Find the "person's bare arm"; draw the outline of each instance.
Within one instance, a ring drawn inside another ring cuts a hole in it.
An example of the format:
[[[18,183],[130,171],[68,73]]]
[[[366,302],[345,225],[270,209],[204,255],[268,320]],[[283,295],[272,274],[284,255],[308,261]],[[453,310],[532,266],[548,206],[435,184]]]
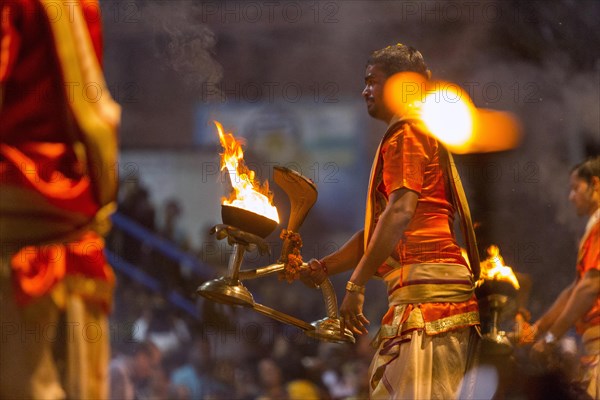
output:
[[[369,279],[373,276],[377,269],[390,255],[401,238],[415,211],[418,199],[418,194],[410,190],[403,188],[391,193],[388,204],[380,217],[366,251],[360,260],[349,281],[359,286],[364,286]],[[362,313],[365,294],[354,291],[347,291],[340,309],[340,314],[346,327],[356,334],[367,333],[366,326],[369,322]]]
[[[534,325],[536,327],[538,335],[545,333],[555,321],[558,317],[563,311],[576,285],[577,281],[573,281],[572,283],[561,292],[550,308],[546,312]]]
[[[362,286],[371,278],[377,269],[390,255],[401,238],[405,230],[413,216],[418,199],[418,194],[408,189],[400,189],[393,192],[390,196],[388,204],[386,208],[381,215],[374,231],[368,247],[365,253],[359,262],[350,280],[356,284]]]
[[[333,253],[323,258],[322,261],[327,265],[328,275],[334,275],[338,273],[343,272],[355,267],[364,253],[364,231],[362,230],[353,235],[342,247]]]
[[[567,302],[558,316],[548,329],[554,336],[558,338],[565,334],[575,323],[578,319],[585,315],[591,308],[600,293],[600,270],[590,270],[575,285]]]
[[[362,230],[353,235],[350,239],[337,250],[329,255],[325,256],[321,261],[314,259],[308,261],[308,270],[301,270],[300,276],[302,281],[309,287],[315,287],[319,285],[329,276],[346,271],[356,266],[364,252],[364,231]]]
[[[575,282],[568,288],[563,291],[555,303],[547,313],[536,323],[540,332],[550,332],[555,339],[557,339],[564,335],[575,323],[580,318],[588,312],[594,303],[600,293],[600,270],[590,270],[580,280]],[[532,348],[533,357],[537,357],[545,352],[547,343],[545,338],[539,338]],[[562,300],[564,302],[562,306],[555,304]]]

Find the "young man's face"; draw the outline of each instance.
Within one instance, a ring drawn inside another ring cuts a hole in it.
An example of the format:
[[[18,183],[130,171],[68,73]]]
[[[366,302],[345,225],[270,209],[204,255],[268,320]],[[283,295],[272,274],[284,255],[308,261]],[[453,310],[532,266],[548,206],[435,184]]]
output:
[[[572,172],[570,178],[570,188],[569,199],[573,204],[576,210],[577,216],[591,215],[598,206],[598,194],[594,187],[594,180],[589,183],[578,177],[576,172]]]
[[[365,87],[362,94],[365,99],[369,115],[374,118],[387,122],[389,122],[393,116],[393,114],[384,102],[384,86],[387,79],[387,76],[381,68],[377,65],[368,65],[365,74]]]

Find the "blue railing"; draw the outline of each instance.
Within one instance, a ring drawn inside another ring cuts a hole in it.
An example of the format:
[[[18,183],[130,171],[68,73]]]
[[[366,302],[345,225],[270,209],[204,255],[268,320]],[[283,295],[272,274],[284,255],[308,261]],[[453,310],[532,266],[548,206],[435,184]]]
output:
[[[140,244],[144,243],[168,258],[179,263],[190,267],[196,276],[202,280],[212,279],[215,275],[211,267],[201,262],[194,256],[181,250],[172,243],[158,236],[154,233],[131,219],[119,213],[114,213],[111,218],[114,227],[123,232],[139,240]],[[163,293],[167,300],[173,305],[195,318],[199,319],[199,312],[194,302],[186,298],[181,294],[172,290],[167,292],[160,280],[156,279],[140,269],[140,268],[125,260],[113,252],[107,249],[105,250],[107,258],[114,269],[123,274],[138,282],[154,292]]]
[[[140,242],[150,246],[174,261],[191,267],[196,275],[200,278],[206,280],[214,277],[211,267],[201,262],[194,256],[181,250],[171,242],[160,237],[131,219],[117,212],[111,218],[114,226],[124,232],[129,234],[139,240]]]

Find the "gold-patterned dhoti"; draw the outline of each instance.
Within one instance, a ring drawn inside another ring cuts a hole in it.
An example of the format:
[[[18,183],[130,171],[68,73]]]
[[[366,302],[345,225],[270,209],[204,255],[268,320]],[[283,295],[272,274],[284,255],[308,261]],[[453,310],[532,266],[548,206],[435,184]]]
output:
[[[419,264],[400,267],[384,277],[388,287],[390,309],[384,318],[378,339],[378,349],[370,367],[370,394],[372,399],[454,399],[469,396],[470,383],[462,381],[466,371],[476,362],[476,352],[479,341],[478,327],[479,313],[465,305],[464,312],[456,312],[472,298],[472,283],[470,272],[463,266],[451,264]],[[424,310],[432,303],[446,304],[454,312],[434,320],[424,317]]]

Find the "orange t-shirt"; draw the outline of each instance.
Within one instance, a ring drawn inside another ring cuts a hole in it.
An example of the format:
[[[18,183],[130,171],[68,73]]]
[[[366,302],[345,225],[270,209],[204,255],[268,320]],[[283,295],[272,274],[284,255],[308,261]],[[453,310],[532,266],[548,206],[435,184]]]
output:
[[[378,156],[380,168],[376,170],[372,184],[374,191],[374,217],[376,222],[387,205],[391,193],[397,189],[404,188],[414,191],[419,197],[414,215],[400,240],[391,255],[395,265],[404,265],[426,263],[444,263],[457,264],[457,269],[467,265],[455,238],[452,227],[454,219],[455,209],[450,199],[451,193],[447,183],[440,157],[441,144],[429,135],[421,132],[410,123],[406,123],[384,140]],[[422,311],[425,323],[455,315],[478,310],[477,301],[474,295],[470,300],[458,303],[428,303],[417,305]],[[382,277],[393,269],[392,263],[384,263],[377,269],[377,275]],[[382,321],[384,325],[394,312],[391,308]]]
[[[374,214],[376,221],[386,206],[391,193],[397,189],[404,188],[414,191],[419,197],[414,215],[391,256],[402,265],[425,263],[451,263],[467,265],[452,231],[455,210],[450,200],[450,190],[447,185],[440,159],[440,144],[432,137],[420,132],[409,124],[404,124],[401,129],[390,136],[381,147],[382,168],[375,177],[376,198]],[[392,268],[385,264],[378,269],[378,275],[382,276]]]
[[[585,240],[582,244],[578,255],[577,270],[578,278],[581,279],[588,271],[593,269],[600,270],[600,220],[591,229]],[[600,296],[596,298],[596,299],[592,307],[576,324],[577,332],[581,334],[590,327],[596,325],[600,325]]]

